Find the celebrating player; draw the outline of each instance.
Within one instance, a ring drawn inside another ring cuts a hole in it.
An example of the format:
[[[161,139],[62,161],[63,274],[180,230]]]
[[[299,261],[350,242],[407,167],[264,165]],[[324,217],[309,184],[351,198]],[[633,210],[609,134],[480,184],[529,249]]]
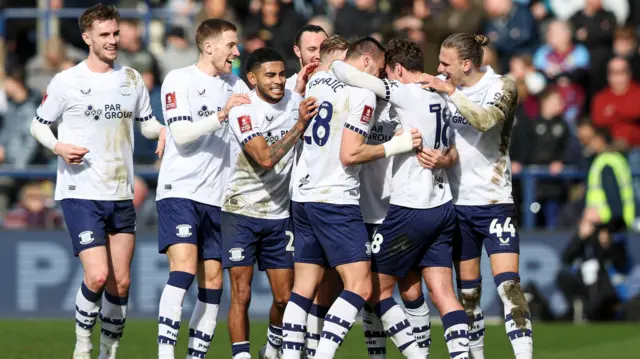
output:
[[[285,88],[298,93],[304,96],[306,84],[309,76],[320,62],[320,45],[327,39],[327,35],[322,27],[315,25],[304,25],[299,31],[296,36],[295,43],[293,47],[295,53],[299,60],[301,69],[300,72],[293,75],[287,79]]]
[[[160,253],[167,253],[170,269],[169,278],[161,297],[159,307],[158,332],[159,358],[174,358],[174,350],[179,330],[184,296],[198,273],[198,295],[189,326],[188,358],[204,358],[208,350],[215,330],[217,314],[222,293],[222,244],[220,207],[223,199],[223,192],[229,170],[228,156],[230,139],[226,120],[230,110],[237,105],[249,103],[248,88],[241,79],[231,73],[232,62],[240,54],[237,47],[238,41],[235,25],[220,19],[208,19],[200,24],[196,32],[196,41],[200,54],[198,62],[194,65],[174,70],[167,75],[162,87],[162,103],[169,132],[167,136],[166,154],[162,160],[157,189],[157,210],[159,219],[158,242]]]
[[[473,359],[483,359],[484,319],[480,305],[481,289],[480,260],[483,242],[489,256],[495,283],[504,306],[506,331],[517,359],[533,358],[532,330],[528,305],[521,288],[518,271],[519,253],[519,237],[517,232],[516,211],[512,196],[511,165],[508,152],[517,99],[516,84],[509,77],[497,75],[490,67],[482,68],[483,48],[489,41],[485,36],[459,33],[448,37],[441,46],[439,72],[444,75],[445,80],[429,75],[424,76],[426,86],[444,95],[453,114],[451,124],[460,161],[449,173],[459,226],[458,237],[454,243],[454,256],[463,305],[473,323],[470,333],[470,351]],[[439,161],[441,153],[424,154],[425,165]]]
[[[373,235],[371,248],[375,261],[374,283],[378,283],[371,302],[376,305],[375,311],[385,328],[403,328],[411,330],[404,313],[400,310],[392,296],[397,279],[406,277],[414,268],[419,268],[431,292],[431,298],[442,317],[447,345],[451,358],[468,358],[468,319],[453,290],[451,249],[455,225],[455,213],[450,189],[444,169],[424,169],[415,158],[415,153],[407,153],[394,157],[389,210],[382,224]],[[403,128],[416,127],[422,132],[425,147],[447,150],[445,156],[449,166],[453,165],[457,156],[455,148],[449,148],[445,118],[446,103],[440,96],[423,90],[417,82],[422,75],[423,63],[423,52],[417,45],[407,40],[391,40],[385,57],[387,80],[381,80],[361,72],[343,62],[333,62],[332,69],[337,77],[349,84],[371,89],[379,96],[390,102]],[[422,351],[411,352],[411,347],[407,346],[403,354],[408,357],[424,358]],[[395,342],[399,347],[404,348],[403,342]]]
[[[58,74],[53,78],[31,125],[31,134],[43,145],[59,156],[55,199],[60,200],[65,219],[72,241],[75,255],[80,257],[85,273],[83,282],[76,296],[76,343],[73,357],[77,359],[90,359],[92,350],[91,333],[99,314],[102,322],[99,359],[111,359],[115,357],[126,319],[131,262],[135,243],[136,216],[133,204],[133,121],[140,122],[143,136],[152,139],[164,136],[163,126],[153,116],[149,102],[149,94],[139,73],[130,68],[114,65],[119,43],[119,13],[114,6],[99,3],[87,9],[78,20],[83,39],[89,48],[88,58],[79,64]],[[57,118],[61,118],[57,140],[49,127]],[[161,156],[164,143],[162,137],[156,152]]]
[[[267,272],[274,298],[270,313],[267,345],[260,351],[259,358],[276,359],[279,354],[282,340],[282,317],[293,286],[293,230],[289,210],[290,205],[289,187],[294,145],[300,138],[309,119],[315,115],[317,106],[311,97],[303,101],[300,95],[285,89],[286,74],[284,60],[278,52],[269,48],[261,48],[252,53],[247,62],[248,81],[255,87],[249,96],[252,104],[235,107],[229,115],[231,135],[231,172],[226,187],[222,211],[223,264],[229,271],[231,286],[231,304],[229,312],[229,329],[234,359],[250,359],[248,336],[249,330],[248,310],[250,302],[254,265],[257,259],[259,269]]]
[[[336,268],[344,284],[344,289],[326,315],[322,334],[315,355],[317,359],[332,358],[355,320],[357,314],[371,295],[370,251],[367,234],[358,204],[359,196],[359,165],[369,161],[409,151],[421,145],[420,135],[415,131],[407,131],[382,145],[366,145],[365,140],[372,124],[372,117],[375,110],[375,96],[369,91],[346,86],[325,70],[314,73],[307,86],[306,96],[316,98],[320,104],[319,111],[307,128],[301,158],[295,172],[293,202],[293,213],[296,241],[294,256],[296,273],[293,292],[286,309],[283,321],[283,351],[285,359],[299,358],[304,341],[306,318],[326,266]],[[375,39],[367,37],[354,41],[347,50],[346,60],[361,70],[377,75],[381,72],[384,62],[384,49]]]

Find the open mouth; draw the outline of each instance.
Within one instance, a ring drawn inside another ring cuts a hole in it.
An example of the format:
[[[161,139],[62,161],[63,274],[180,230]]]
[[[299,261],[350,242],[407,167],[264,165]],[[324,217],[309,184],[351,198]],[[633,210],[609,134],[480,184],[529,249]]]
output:
[[[277,94],[275,95],[279,95],[283,93],[284,92],[284,88],[282,87],[271,88],[272,93]]]

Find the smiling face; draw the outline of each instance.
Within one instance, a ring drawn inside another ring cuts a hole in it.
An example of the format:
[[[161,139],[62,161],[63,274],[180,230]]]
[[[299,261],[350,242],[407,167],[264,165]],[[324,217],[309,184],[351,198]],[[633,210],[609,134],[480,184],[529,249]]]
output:
[[[461,60],[458,55],[458,51],[454,48],[448,48],[442,47],[440,51],[438,72],[444,75],[447,79],[449,81],[455,85],[459,85],[465,77],[465,72],[471,68],[471,60]]]
[[[302,34],[300,38],[300,42],[299,46],[294,46],[294,51],[297,57],[300,59],[302,66],[305,66],[310,63],[316,62],[320,62],[320,46],[327,37],[324,32],[315,32],[307,31]]]
[[[236,31],[228,30],[216,37],[208,39],[204,44],[205,48],[210,50],[212,64],[218,73],[223,74],[231,74],[233,61],[240,55],[238,47],[238,39]]]
[[[286,74],[284,61],[271,61],[261,64],[256,70],[249,72],[247,76],[252,85],[254,85],[261,98],[270,103],[278,103],[283,97],[285,92]]]
[[[82,35],[83,39],[88,46],[92,54],[105,63],[113,63],[117,57],[120,38],[119,37],[119,25],[117,20],[113,19],[103,21],[95,20],[92,24]]]

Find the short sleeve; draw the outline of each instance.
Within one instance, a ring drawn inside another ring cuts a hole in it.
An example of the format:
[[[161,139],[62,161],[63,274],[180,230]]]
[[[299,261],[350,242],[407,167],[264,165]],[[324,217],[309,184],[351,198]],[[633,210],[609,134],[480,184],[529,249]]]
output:
[[[138,93],[137,101],[135,117],[135,121],[140,122],[144,122],[154,117],[151,106],[150,101],[150,96],[147,88],[140,74],[135,72],[135,76],[138,78],[137,85],[137,95]],[[135,70],[127,69],[127,71],[133,71]]]
[[[349,102],[350,104],[348,117],[345,122],[345,127],[360,134],[365,137],[367,137],[374,120],[374,114],[376,107],[376,95],[371,91],[358,88],[350,88],[350,95]]]
[[[260,124],[260,119],[250,105],[244,105],[235,107],[230,111],[229,118],[229,127],[241,146],[244,147],[251,139],[262,135]]]
[[[36,111],[35,119],[39,122],[46,125],[50,125],[61,117],[66,107],[66,103],[64,94],[65,92],[65,85],[60,75],[56,75],[52,80],[48,86],[40,105]]]
[[[385,86],[385,100],[390,102],[391,104],[400,108],[408,108],[411,102],[412,97],[408,87],[406,85],[394,80],[383,79]]]
[[[186,79],[180,77],[180,74],[175,72],[170,72],[165,79],[161,91],[161,98],[164,118],[167,125],[177,121],[187,121],[192,122],[191,112],[188,94],[188,88],[185,83]]]

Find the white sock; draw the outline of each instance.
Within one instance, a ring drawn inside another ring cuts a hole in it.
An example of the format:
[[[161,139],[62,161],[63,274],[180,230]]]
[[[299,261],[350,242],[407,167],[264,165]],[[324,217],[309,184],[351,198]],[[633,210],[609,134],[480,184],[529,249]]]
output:
[[[324,319],[330,308],[312,304],[307,318],[307,323],[305,340],[306,358],[311,359],[315,358],[316,351],[321,335],[324,324]]]
[[[448,313],[441,317],[445,331],[444,336],[451,359],[469,359],[469,349],[468,318],[464,310],[456,310]]]
[[[128,297],[120,297],[112,295],[105,291],[102,302],[102,307],[100,312],[101,326],[101,351],[100,358],[105,358],[114,359],[116,351],[122,337],[126,319],[127,309]]]
[[[192,314],[189,327],[189,342],[187,359],[205,358],[210,346],[211,341],[214,335],[219,307],[222,294],[222,289],[212,289],[198,288],[198,299]]]
[[[431,341],[430,336],[430,328],[431,324],[430,319],[430,313],[429,308],[422,294],[416,301],[403,301],[407,318],[413,329],[413,333],[417,343],[424,357],[428,359],[429,355]]]
[[[368,305],[365,305],[363,312],[363,319],[362,317],[365,341],[369,356],[370,359],[386,359],[386,335],[382,323],[378,317]]]
[[[89,290],[83,281],[76,295],[76,310],[75,314],[76,320],[76,344],[74,352],[80,353],[85,352],[90,352],[92,349],[91,334],[100,310],[100,300],[102,296],[102,292],[97,293]]]
[[[330,359],[334,357],[337,350],[343,341],[355,321],[357,315],[364,305],[365,299],[350,291],[344,290],[330,308],[328,313],[325,319],[321,338],[316,351],[315,359]]]
[[[195,276],[185,272],[174,271],[169,273],[169,279],[163,290],[159,304],[158,327],[158,354],[159,358],[174,358],[174,349],[178,336],[182,312],[182,307],[185,295]]]
[[[250,350],[250,343],[247,341],[243,342],[232,343],[232,358],[235,359],[251,359]]]
[[[307,315],[312,304],[312,300],[301,296],[294,292],[292,292],[283,317],[283,340],[282,344],[283,354],[282,359],[300,359],[305,340]]]
[[[485,327],[484,318],[481,306],[481,290],[482,278],[480,277],[474,280],[459,280],[458,283],[461,301],[470,322],[469,335],[470,357],[473,359],[484,359],[484,354],[483,350],[484,346],[484,339]]]
[[[533,346],[531,316],[528,305],[520,286],[520,279],[517,273],[508,272],[497,275],[494,279],[496,283],[499,295],[503,302],[505,317],[505,326],[507,334],[511,342],[516,359],[531,359],[533,356]]]
[[[405,313],[395,301],[392,296],[379,302],[376,306],[375,311],[380,319],[385,330],[386,336],[390,338],[406,358],[413,359],[423,359],[425,358],[416,341],[413,334],[413,328],[405,315]]]
[[[282,346],[282,328],[274,325],[270,324],[268,328],[267,337],[266,349],[265,354],[265,359],[277,359],[279,353]]]

